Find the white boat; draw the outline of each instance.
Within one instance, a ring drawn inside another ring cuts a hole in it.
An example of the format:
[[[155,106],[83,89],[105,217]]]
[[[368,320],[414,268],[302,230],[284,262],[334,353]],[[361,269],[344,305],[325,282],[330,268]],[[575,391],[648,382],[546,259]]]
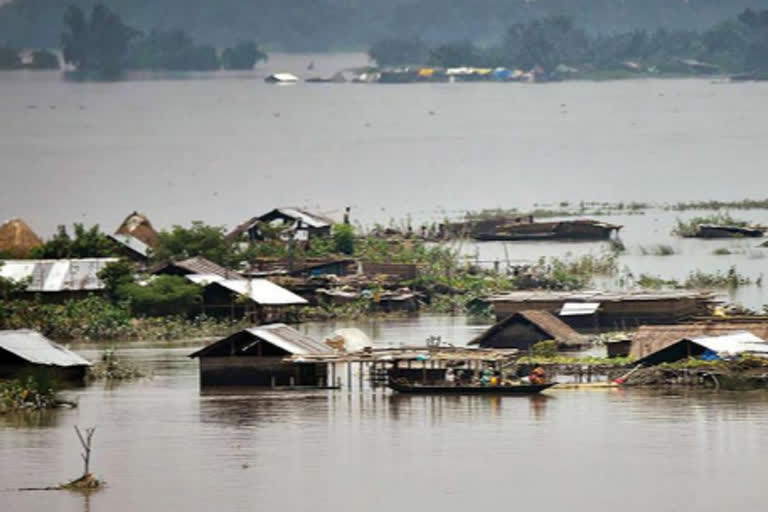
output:
[[[276,83],[280,84],[285,83],[295,83],[299,81],[298,77],[292,74],[288,73],[275,73],[270,75],[265,78],[265,82],[270,83]]]

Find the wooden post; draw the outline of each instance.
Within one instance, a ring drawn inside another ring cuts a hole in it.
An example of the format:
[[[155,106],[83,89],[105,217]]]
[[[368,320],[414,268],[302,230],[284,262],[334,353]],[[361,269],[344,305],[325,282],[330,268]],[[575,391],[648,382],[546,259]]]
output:
[[[349,392],[351,392],[352,376],[352,362],[348,361],[346,362],[347,372],[347,388]]]
[[[271,387],[274,388],[276,387],[276,378],[273,374],[270,378],[271,380]]]
[[[422,382],[425,386],[426,385],[427,379],[427,365],[426,361],[422,361]]]
[[[335,361],[331,363],[331,381],[332,385],[336,385],[337,381],[336,374],[336,365],[337,363]]]
[[[295,378],[294,376],[290,376],[289,379],[289,385],[292,389],[295,385]]]
[[[363,392],[364,382],[364,374],[365,362],[361,361],[359,363],[359,392],[361,393]]]

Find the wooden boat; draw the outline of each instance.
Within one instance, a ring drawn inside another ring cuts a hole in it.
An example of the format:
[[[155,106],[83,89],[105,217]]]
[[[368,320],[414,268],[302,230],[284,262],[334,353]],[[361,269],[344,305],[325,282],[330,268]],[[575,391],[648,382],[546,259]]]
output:
[[[421,385],[402,382],[404,381],[391,381],[387,384],[391,389],[400,393],[409,394],[463,395],[485,394],[498,395],[530,395],[539,393],[557,384],[553,382],[539,385],[527,384],[500,386],[487,386],[465,385],[452,386],[442,385]]]

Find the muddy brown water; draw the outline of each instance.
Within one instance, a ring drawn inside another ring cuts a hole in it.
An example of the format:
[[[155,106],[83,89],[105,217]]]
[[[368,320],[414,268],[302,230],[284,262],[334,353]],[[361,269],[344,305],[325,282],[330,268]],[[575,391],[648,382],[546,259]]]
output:
[[[768,393],[659,392],[635,390],[550,391],[539,397],[410,397],[387,394],[335,392],[200,391],[196,362],[185,357],[194,346],[156,348],[123,348],[121,356],[153,372],[153,378],[109,386],[98,384],[65,393],[79,402],[79,408],[37,415],[0,417],[0,511],[268,510],[305,511],[478,510],[514,510],[679,511],[764,510],[764,462],[768,454]],[[109,487],[89,497],[67,492],[17,492],[14,488],[55,484],[76,476],[81,469],[74,425],[97,426],[92,467]],[[425,323],[409,322],[414,331],[463,335],[473,330],[456,320],[432,317]],[[409,336],[408,320],[397,326],[380,326],[378,339]],[[88,358],[99,354],[95,349],[83,349]],[[310,329],[323,330],[329,327],[316,324]]]

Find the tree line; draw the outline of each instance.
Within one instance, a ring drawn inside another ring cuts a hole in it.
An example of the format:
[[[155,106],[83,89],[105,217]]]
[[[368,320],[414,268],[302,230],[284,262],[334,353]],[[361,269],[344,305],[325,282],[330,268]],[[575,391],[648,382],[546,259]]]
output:
[[[380,66],[425,65],[444,67],[474,66],[481,67],[507,67],[528,70],[537,66],[551,72],[561,65],[576,66],[588,69],[610,69],[631,66],[646,70],[683,71],[687,65],[706,70],[705,62],[728,72],[757,71],[768,71],[768,10],[758,11],[746,9],[737,18],[725,21],[703,31],[658,29],[652,32],[637,30],[607,35],[592,35],[576,25],[572,17],[552,16],[510,26],[500,41],[484,47],[470,41],[460,41],[431,46],[418,38],[387,38],[374,43],[368,51],[368,56]]]
[[[184,30],[153,30],[146,34],[124,23],[121,16],[102,4],[96,4],[88,15],[78,6],[72,5],[65,11],[64,20],[65,30],[61,37],[61,47],[65,62],[75,67],[77,71],[111,77],[119,75],[122,70],[140,69],[145,70],[208,71],[222,69],[242,70],[252,69],[255,64],[268,58],[266,53],[253,41],[245,41],[225,49],[220,55],[213,46],[197,44]]]
[[[221,47],[239,39],[247,40],[257,33],[262,44],[285,51],[300,52],[363,48],[384,37],[408,38],[417,35],[433,46],[454,40],[486,41],[497,36],[513,23],[522,23],[554,15],[567,15],[591,34],[624,32],[665,26],[670,29],[699,30],[709,27],[733,13],[748,8],[768,8],[768,0],[465,0],[311,0],[153,0],[109,0],[109,6],[121,14],[128,24],[144,31],[182,27],[201,41]],[[0,43],[18,47],[52,47],[58,44],[58,27],[69,2],[90,9],[95,0],[14,0],[0,3]]]

